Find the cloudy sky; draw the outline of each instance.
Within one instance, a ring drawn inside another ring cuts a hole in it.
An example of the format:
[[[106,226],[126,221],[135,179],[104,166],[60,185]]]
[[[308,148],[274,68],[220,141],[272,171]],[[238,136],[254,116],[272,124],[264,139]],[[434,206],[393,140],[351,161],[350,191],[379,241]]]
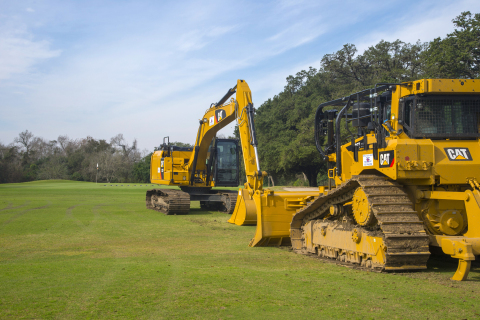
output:
[[[240,79],[245,79],[251,88],[254,102],[257,107],[283,89],[286,77],[311,66],[318,69],[322,55],[336,51],[348,42],[363,50],[383,39],[389,41],[399,39],[406,42],[428,41],[453,31],[452,19],[463,11],[480,12],[480,0],[357,1],[295,0],[271,1],[211,1],[81,0],[46,0],[42,1],[0,0],[0,143],[9,144],[20,132],[28,129],[36,135],[51,140],[65,134],[72,138],[92,137],[107,140],[121,132],[129,142],[136,137],[141,148],[152,150],[167,134],[174,141],[194,143],[198,121],[210,104],[217,101]],[[233,133],[233,125],[220,132],[227,136]]]

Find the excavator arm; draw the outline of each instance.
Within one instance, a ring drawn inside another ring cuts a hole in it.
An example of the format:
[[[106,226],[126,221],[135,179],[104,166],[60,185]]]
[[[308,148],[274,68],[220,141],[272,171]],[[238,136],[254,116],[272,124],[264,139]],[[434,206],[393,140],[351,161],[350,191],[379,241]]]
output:
[[[205,170],[206,160],[210,144],[216,133],[227,125],[236,120],[239,126],[243,157],[247,179],[247,186],[250,191],[261,190],[263,186],[263,180],[258,158],[257,143],[253,119],[254,111],[251,92],[247,83],[243,80],[238,80],[236,86],[230,89],[217,103],[212,105],[201,119],[194,148],[194,152],[188,163],[191,184],[193,185],[194,177],[198,172]],[[232,99],[229,103],[225,104],[226,101],[236,92],[236,99]]]
[[[188,163],[190,184],[195,185],[195,177],[205,170],[209,146],[218,131],[236,119],[239,129],[241,146],[246,176],[246,182],[244,188],[240,189],[236,207],[233,215],[229,222],[240,225],[249,224],[256,224],[256,212],[252,197],[256,190],[262,190],[263,186],[263,177],[268,174],[260,170],[257,147],[258,143],[256,139],[254,120],[254,107],[252,101],[252,95],[248,84],[243,80],[238,80],[236,86],[232,88],[215,104],[210,107],[200,121],[199,127],[193,153]],[[235,98],[226,103],[229,98],[236,93]]]

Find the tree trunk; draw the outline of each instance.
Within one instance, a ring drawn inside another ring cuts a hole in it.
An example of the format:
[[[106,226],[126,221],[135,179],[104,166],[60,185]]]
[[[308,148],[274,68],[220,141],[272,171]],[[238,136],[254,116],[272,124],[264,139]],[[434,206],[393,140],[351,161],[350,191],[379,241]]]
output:
[[[315,166],[313,166],[305,169],[303,172],[307,177],[309,184],[310,187],[316,187],[318,186],[317,181],[317,177],[319,170],[320,169]]]

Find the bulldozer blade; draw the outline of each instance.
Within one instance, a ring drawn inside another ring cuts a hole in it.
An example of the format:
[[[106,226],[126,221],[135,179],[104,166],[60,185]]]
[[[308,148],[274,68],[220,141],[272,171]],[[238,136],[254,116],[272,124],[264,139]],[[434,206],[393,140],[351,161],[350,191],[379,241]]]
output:
[[[271,246],[286,246],[291,245],[290,234],[290,225],[295,212],[306,205],[309,200],[319,196],[319,191],[287,192],[275,192],[267,190],[262,194],[254,194],[253,198],[256,206],[257,224],[255,235],[249,245],[250,247]]]
[[[248,190],[241,188],[239,191],[235,208],[228,222],[239,226],[248,225],[255,225],[257,222],[257,217],[255,204],[253,199],[250,199],[248,192]]]

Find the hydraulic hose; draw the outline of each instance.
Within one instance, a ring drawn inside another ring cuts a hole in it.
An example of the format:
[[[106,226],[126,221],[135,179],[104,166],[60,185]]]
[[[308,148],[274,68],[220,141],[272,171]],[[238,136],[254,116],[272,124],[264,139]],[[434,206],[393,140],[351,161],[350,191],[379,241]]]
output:
[[[320,123],[323,119],[324,116],[323,111],[323,106],[319,106],[316,111],[315,116],[314,132],[315,140],[315,144],[318,151],[324,159],[325,161],[327,157],[327,153],[323,150],[321,144],[319,140],[319,134],[321,129],[320,127]]]
[[[220,106],[227,101],[230,96],[232,96],[236,91],[236,86],[237,88],[236,84],[233,88],[229,89],[225,95],[214,105],[216,106]]]
[[[337,176],[340,177],[342,172],[341,163],[341,138],[340,129],[336,134],[336,166]],[[341,110],[338,114],[336,120],[336,128],[340,128],[341,120],[342,117],[345,112],[348,108],[351,100],[351,96],[350,96],[346,104]]]

